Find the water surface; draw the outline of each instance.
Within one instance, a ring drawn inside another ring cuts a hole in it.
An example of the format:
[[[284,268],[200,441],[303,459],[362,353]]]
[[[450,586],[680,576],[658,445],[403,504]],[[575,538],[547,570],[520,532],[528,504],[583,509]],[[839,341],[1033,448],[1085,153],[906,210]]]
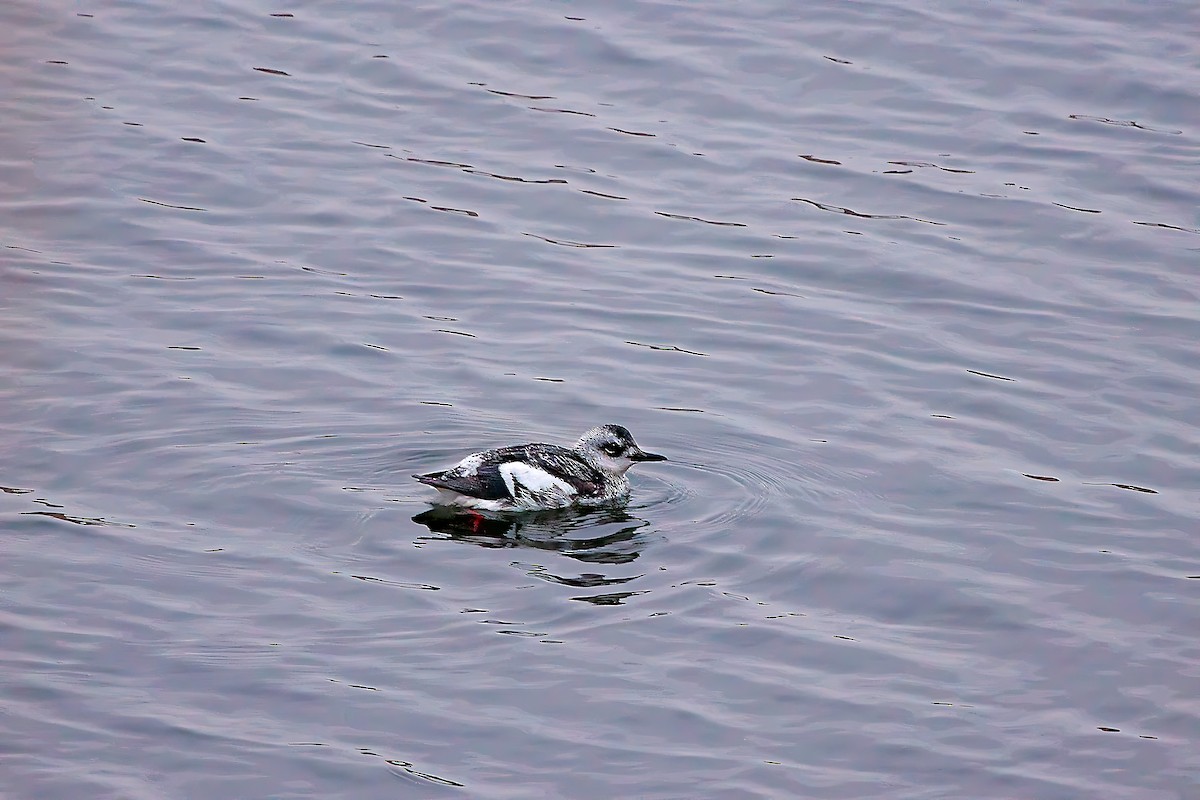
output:
[[[163,2],[94,5],[18,2],[0,10],[0,137],[0,714],[0,795],[33,798],[291,797],[1174,798],[1191,796],[1200,770],[1200,569],[1195,540],[1200,504],[1200,371],[1197,12],[1190,3],[930,4],[513,3],[182,6]],[[408,475],[447,466],[474,448],[534,440],[566,443],[598,422],[620,422],[669,463],[638,466],[627,508],[478,523],[428,513],[431,492]]]

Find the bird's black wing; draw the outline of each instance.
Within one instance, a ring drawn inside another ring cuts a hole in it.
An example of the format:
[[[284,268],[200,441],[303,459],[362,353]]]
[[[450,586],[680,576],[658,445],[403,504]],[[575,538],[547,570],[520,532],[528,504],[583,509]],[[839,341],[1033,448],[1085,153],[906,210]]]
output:
[[[484,500],[500,500],[512,498],[508,488],[499,472],[499,463],[486,463],[480,465],[473,470],[467,471],[457,467],[444,471],[412,476],[422,483]]]
[[[480,454],[481,460],[471,464],[457,466],[445,471],[413,476],[419,481],[431,486],[486,500],[502,500],[513,498],[499,470],[504,463],[522,462],[543,470],[565,481],[581,495],[594,495],[601,491],[604,479],[597,469],[581,458],[574,451],[555,445],[535,443],[501,448]]]

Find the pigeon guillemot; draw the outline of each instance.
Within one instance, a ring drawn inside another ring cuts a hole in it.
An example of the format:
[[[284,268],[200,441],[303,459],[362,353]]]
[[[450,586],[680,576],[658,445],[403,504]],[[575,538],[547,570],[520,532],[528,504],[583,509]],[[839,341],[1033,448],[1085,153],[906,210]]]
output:
[[[439,504],[491,511],[528,511],[567,507],[573,505],[598,505],[627,496],[631,488],[625,473],[636,462],[668,460],[663,456],[642,450],[625,427],[611,424],[598,426],[586,432],[572,448],[540,443],[504,447],[471,454],[447,470],[412,476],[417,480],[439,490]]]

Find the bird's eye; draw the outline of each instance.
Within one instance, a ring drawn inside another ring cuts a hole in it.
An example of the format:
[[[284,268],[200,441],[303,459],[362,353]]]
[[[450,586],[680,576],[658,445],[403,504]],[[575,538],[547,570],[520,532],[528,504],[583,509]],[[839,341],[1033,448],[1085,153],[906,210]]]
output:
[[[623,447],[617,443],[607,443],[600,448],[604,453],[610,456],[617,456],[623,451]]]

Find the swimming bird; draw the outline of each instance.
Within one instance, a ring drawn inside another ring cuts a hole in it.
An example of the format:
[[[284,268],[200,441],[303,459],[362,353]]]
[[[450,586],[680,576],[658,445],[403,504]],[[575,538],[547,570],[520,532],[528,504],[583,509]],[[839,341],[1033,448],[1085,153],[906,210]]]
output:
[[[634,463],[667,460],[665,456],[644,451],[624,426],[608,424],[590,429],[570,448],[544,443],[535,443],[498,448],[470,454],[448,470],[412,476],[417,480],[439,490],[438,503],[488,511],[528,511],[561,508],[574,505],[593,506],[626,497],[631,489],[625,474]]]

